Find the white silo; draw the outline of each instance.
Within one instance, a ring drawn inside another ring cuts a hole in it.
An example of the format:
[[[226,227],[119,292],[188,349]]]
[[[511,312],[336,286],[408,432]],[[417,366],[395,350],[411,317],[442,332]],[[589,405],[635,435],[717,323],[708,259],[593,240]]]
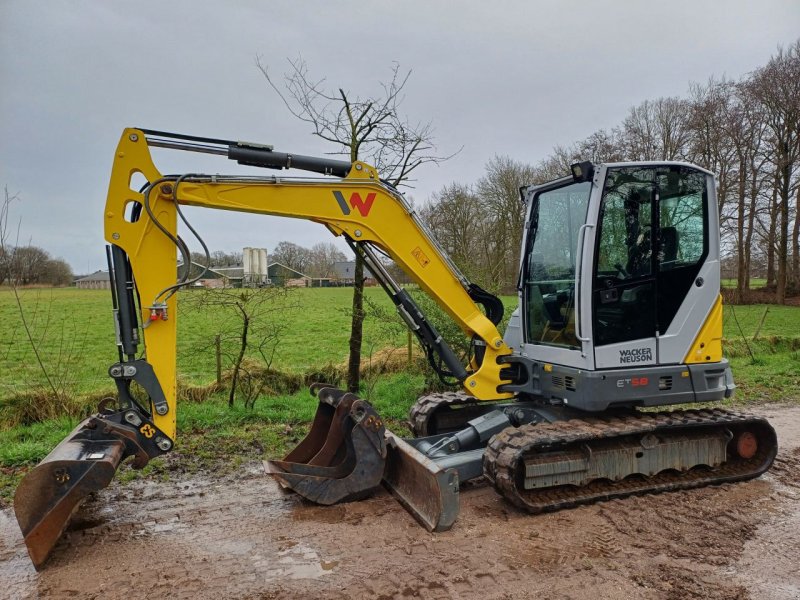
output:
[[[251,252],[252,248],[246,246],[243,250],[243,281],[249,281],[252,270]]]
[[[262,248],[258,250],[259,254],[259,266],[260,268],[259,273],[260,277],[259,279],[262,284],[266,284],[268,277],[267,249]]]

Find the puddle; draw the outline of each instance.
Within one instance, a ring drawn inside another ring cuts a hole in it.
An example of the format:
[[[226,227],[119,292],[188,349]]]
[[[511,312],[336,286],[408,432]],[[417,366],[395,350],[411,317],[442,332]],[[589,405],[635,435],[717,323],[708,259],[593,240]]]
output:
[[[317,551],[309,546],[299,543],[293,543],[290,547],[280,550],[275,555],[267,557],[257,555],[253,557],[254,565],[266,581],[288,579],[314,579],[331,574],[339,564],[338,560],[327,561],[321,558]]]

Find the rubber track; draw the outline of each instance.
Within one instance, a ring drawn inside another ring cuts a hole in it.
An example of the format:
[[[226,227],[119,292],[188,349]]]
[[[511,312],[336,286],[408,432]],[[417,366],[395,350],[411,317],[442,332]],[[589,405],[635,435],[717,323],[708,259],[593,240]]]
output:
[[[408,424],[415,437],[424,437],[429,435],[428,426],[431,418],[436,410],[444,406],[448,406],[461,405],[480,402],[473,397],[461,392],[440,392],[419,397],[416,402],[409,410]]]
[[[707,485],[745,480],[759,476],[771,466],[777,452],[777,442],[774,430],[764,418],[720,409],[678,411],[659,413],[634,413],[622,416],[578,419],[542,424],[531,424],[505,430],[491,439],[484,455],[484,474],[494,485],[497,491],[516,506],[533,513],[556,510],[607,499],[624,497],[632,495],[694,488]],[[537,451],[557,450],[573,444],[630,435],[641,435],[652,432],[663,433],[675,430],[710,426],[741,428],[746,427],[756,433],[758,441],[758,452],[749,460],[740,459],[730,460],[716,469],[694,469],[684,472],[666,471],[651,477],[629,477],[619,481],[597,480],[583,486],[566,485],[538,490],[522,490],[516,484],[524,480],[518,469],[524,469],[523,458]]]

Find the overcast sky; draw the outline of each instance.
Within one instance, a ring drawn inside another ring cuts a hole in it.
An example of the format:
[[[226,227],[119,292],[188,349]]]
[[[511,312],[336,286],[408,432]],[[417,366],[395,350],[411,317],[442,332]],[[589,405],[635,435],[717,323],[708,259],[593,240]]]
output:
[[[686,95],[689,81],[705,81],[712,75],[736,78],[764,64],[780,45],[788,45],[800,36],[799,0],[719,1],[596,1],[436,2],[432,1],[348,2],[60,1],[0,0],[0,184],[22,197],[13,215],[21,220],[21,243],[31,242],[68,261],[78,274],[104,267],[102,213],[114,149],[124,126],[136,126],[198,135],[270,143],[277,150],[318,155],[330,149],[311,135],[308,126],[290,116],[254,64],[257,56],[277,75],[286,71],[286,58],[302,55],[314,76],[359,95],[378,94],[394,60],[413,71],[402,108],[412,121],[432,121],[441,154],[464,149],[448,163],[421,168],[412,197],[419,203],[451,181],[473,182],[482,174],[485,163],[496,153],[536,164],[556,145],[573,143],[599,129],[618,125],[631,105],[661,96]],[[272,248],[282,239],[308,246],[333,239],[323,227],[296,220],[241,215],[194,209],[188,214],[211,248],[232,251],[247,246]],[[154,156],[161,172],[251,172],[224,158],[161,150]]]

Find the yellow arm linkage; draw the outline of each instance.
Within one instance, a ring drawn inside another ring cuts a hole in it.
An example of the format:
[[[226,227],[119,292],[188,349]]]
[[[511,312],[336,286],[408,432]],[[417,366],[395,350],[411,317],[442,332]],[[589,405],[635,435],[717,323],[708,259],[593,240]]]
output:
[[[464,380],[464,388],[478,399],[509,398],[511,394],[498,393],[497,386],[503,383],[497,358],[511,353],[494,324],[480,310],[447,260],[412,216],[401,196],[380,181],[375,168],[364,163],[355,163],[346,177],[315,180],[295,180],[279,178],[190,177],[180,183],[176,193],[174,177],[161,182],[162,176],[153,164],[145,136],[140,130],[126,129],[117,148],[105,211],[105,237],[108,242],[120,246],[128,255],[142,302],[142,318],[145,323],[149,318],[148,304],[165,288],[177,282],[176,247],[143,211],[138,221],[129,222],[125,217],[129,203],[144,203],[144,195],[130,188],[132,175],[140,173],[154,186],[149,193],[150,208],[161,225],[175,236],[177,224],[174,192],[180,205],[186,205],[305,219],[323,224],[335,235],[346,235],[357,242],[369,242],[384,251],[398,264],[455,320],[467,336],[476,335],[486,343],[486,353],[481,366]],[[168,320],[151,322],[145,333],[147,358],[161,384],[169,406],[169,412],[163,416],[154,414],[155,424],[174,439],[175,434],[176,340],[176,298],[174,294],[167,302]]]

